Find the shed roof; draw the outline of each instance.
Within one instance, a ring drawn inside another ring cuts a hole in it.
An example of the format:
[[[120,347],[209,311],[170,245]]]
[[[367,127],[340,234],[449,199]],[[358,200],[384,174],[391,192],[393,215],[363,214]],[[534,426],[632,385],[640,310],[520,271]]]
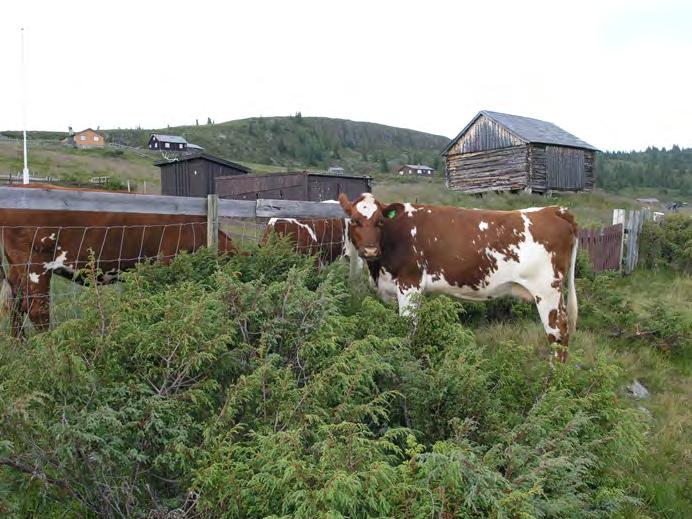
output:
[[[249,173],[251,169],[240,164],[229,161],[225,159],[204,153],[197,153],[179,157],[172,161],[162,160],[155,162],[155,165],[162,167],[177,162],[181,162],[199,159],[202,159]]]
[[[180,136],[167,135],[161,134],[152,134],[152,137],[155,137],[158,141],[163,142],[178,143],[183,144],[187,144],[186,139]]]
[[[503,126],[518,138],[527,143],[535,143],[556,145],[587,149],[597,151],[596,148],[552,123],[532,118],[490,111],[482,110],[467,125],[447,146],[442,152],[445,153],[460,139],[479,117],[485,116]]]

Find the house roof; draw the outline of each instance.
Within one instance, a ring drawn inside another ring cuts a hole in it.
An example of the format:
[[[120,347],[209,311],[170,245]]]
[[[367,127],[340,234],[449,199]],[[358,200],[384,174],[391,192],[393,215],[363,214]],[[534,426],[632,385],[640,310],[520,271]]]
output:
[[[103,132],[95,130],[94,130],[91,128],[86,128],[86,129],[76,132],[75,131],[75,135],[83,133],[89,131],[93,132],[99,135],[103,135]]]
[[[483,115],[503,126],[516,137],[527,143],[539,143],[573,147],[598,151],[598,149],[552,123],[532,118],[484,110],[479,112],[455,138],[450,141],[443,151],[445,153],[457,142],[476,121],[479,117]]]
[[[180,136],[167,135],[161,134],[151,134],[151,136],[156,138],[158,141],[163,142],[178,143],[183,144],[187,144],[186,139]]]
[[[402,167],[408,167],[412,169],[419,169],[434,170],[434,169],[426,165],[418,164],[403,164]]]
[[[249,173],[251,169],[245,166],[229,161],[225,159],[204,153],[196,153],[194,154],[186,155],[179,157],[172,161],[162,160],[155,162],[155,165],[161,167],[177,162],[181,162],[199,159],[202,159],[219,164]]]
[[[198,145],[191,143],[188,142],[187,144],[187,148],[189,149],[200,150],[204,150],[204,148]]]

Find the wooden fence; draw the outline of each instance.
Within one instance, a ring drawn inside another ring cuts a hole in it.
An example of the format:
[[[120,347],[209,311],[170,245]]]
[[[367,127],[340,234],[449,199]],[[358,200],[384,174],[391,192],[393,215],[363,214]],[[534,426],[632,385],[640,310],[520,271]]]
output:
[[[579,249],[588,251],[591,264],[594,271],[616,270],[620,269],[622,250],[623,224],[617,224],[597,229],[581,229],[579,232]]]

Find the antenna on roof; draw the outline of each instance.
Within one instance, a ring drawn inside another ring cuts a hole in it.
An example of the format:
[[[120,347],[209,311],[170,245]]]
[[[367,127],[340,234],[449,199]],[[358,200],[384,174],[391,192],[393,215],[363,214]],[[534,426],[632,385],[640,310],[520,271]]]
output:
[[[25,76],[24,53],[24,29],[22,26],[21,31],[21,58],[22,100],[23,135],[23,159],[24,163],[23,172],[23,184],[30,184],[30,179],[28,167],[27,150],[26,125],[26,81]]]

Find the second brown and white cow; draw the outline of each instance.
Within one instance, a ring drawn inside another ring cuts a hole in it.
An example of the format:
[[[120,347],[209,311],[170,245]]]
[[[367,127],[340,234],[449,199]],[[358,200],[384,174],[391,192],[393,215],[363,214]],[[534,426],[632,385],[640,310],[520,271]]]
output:
[[[532,208],[513,211],[480,210],[441,206],[400,203],[383,205],[371,193],[365,193],[352,202],[343,193],[338,200],[350,218],[348,236],[358,253],[367,263],[371,281],[382,299],[398,301],[400,314],[407,315],[410,311],[414,294],[443,293],[462,299],[485,300],[506,295],[510,295],[535,303],[549,341],[563,346],[558,358],[565,362],[568,341],[576,326],[577,304],[574,282],[574,273],[578,241],[575,219],[566,209],[558,207]],[[565,281],[569,292],[566,304],[563,296]]]
[[[294,244],[296,252],[301,254],[312,255],[316,257],[317,267],[320,268],[341,258],[349,259],[352,255],[356,261],[351,267],[358,270],[362,268],[362,262],[349,239],[347,231],[349,218],[333,219],[325,219],[321,218],[311,219],[281,218],[270,218],[260,243],[266,244],[272,233],[286,237]],[[339,203],[331,200],[321,203]]]

